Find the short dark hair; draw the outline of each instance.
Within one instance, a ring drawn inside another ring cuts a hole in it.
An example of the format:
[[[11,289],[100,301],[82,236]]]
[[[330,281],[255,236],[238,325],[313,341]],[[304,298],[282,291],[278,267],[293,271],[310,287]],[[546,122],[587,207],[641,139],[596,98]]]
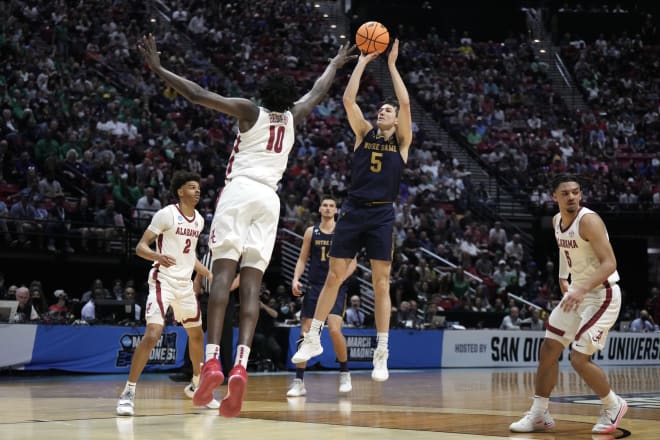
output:
[[[399,103],[397,98],[393,96],[388,96],[382,101],[381,106],[381,107],[386,104],[388,104],[394,107],[395,109],[396,114],[398,115],[399,109]]]
[[[559,185],[566,182],[576,182],[581,188],[581,179],[577,175],[568,173],[563,173],[553,177],[551,181],[551,187],[553,194]]]
[[[201,178],[199,174],[193,172],[187,171],[176,171],[171,180],[170,189],[171,193],[178,199],[178,189],[179,189],[188,182],[195,181],[201,184]]]
[[[296,100],[296,90],[295,83],[292,77],[279,72],[275,72],[268,75],[259,85],[259,92],[262,106],[272,111],[279,112],[284,112],[292,108]]]

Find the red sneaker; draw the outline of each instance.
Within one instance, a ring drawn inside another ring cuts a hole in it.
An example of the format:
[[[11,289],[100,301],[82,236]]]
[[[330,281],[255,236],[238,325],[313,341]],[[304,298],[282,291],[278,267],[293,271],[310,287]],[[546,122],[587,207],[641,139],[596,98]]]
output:
[[[240,365],[236,365],[232,369],[229,374],[227,394],[222,401],[219,409],[219,413],[221,416],[231,418],[239,415],[242,405],[247,383],[247,373],[244,367]]]
[[[222,372],[219,360],[215,358],[213,358],[206,361],[202,366],[199,384],[192,398],[194,406],[207,406],[214,398],[213,393],[214,389],[221,385],[224,380],[224,376]]]

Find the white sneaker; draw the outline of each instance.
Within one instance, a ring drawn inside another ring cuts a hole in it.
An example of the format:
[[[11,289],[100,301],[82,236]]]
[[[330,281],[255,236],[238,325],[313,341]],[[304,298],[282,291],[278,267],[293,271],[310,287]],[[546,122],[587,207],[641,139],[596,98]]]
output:
[[[320,334],[309,331],[304,334],[303,339],[297,351],[291,359],[292,364],[297,364],[305,362],[311,358],[322,354],[323,350],[320,341]]]
[[[377,348],[374,352],[373,359],[373,364],[374,368],[371,375],[373,380],[381,382],[385,381],[389,378],[389,374],[387,366],[387,362],[389,354],[388,349],[383,349]]]
[[[134,391],[130,391],[126,390],[121,395],[118,402],[116,409],[116,414],[120,416],[134,416],[134,401],[135,395]]]
[[[196,389],[195,385],[191,381],[184,389],[184,393],[188,398],[192,399],[195,393]],[[215,400],[217,399],[212,399],[205,407],[209,409],[218,409],[220,405],[219,401]]]
[[[297,379],[294,379],[291,386],[286,395],[289,397],[298,397],[305,396],[306,394],[306,389],[303,380],[301,379],[295,378]]]
[[[621,420],[625,414],[628,408],[627,403],[625,400],[618,396],[617,397],[617,404],[611,408],[603,408],[601,411],[601,415],[597,422],[592,429],[592,433],[599,434],[603,434],[610,433],[616,430]]]
[[[339,392],[342,393],[347,393],[351,391],[352,389],[351,379],[350,372],[340,372],[340,379]]]
[[[544,431],[554,427],[555,423],[547,410],[541,414],[533,414],[531,411],[526,413],[524,417],[520,420],[511,424],[509,427],[510,431],[515,432],[527,432]]]

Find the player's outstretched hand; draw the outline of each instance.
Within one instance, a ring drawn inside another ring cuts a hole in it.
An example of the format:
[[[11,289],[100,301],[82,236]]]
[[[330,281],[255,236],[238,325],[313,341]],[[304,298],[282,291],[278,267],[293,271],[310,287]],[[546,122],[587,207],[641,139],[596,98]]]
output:
[[[393,43],[390,50],[388,57],[388,64],[391,68],[392,67],[394,66],[398,57],[399,43],[399,42],[398,38],[396,38]]]
[[[143,56],[145,61],[149,67],[153,70],[160,68],[160,52],[157,51],[154,35],[150,34],[147,36],[143,36],[142,41],[137,43],[137,48]]]
[[[337,55],[330,61],[335,64],[336,68],[338,69],[344,66],[347,62],[357,58],[357,55],[350,55],[355,51],[356,47],[354,44],[352,47],[348,41],[346,44],[340,46],[338,50]]]

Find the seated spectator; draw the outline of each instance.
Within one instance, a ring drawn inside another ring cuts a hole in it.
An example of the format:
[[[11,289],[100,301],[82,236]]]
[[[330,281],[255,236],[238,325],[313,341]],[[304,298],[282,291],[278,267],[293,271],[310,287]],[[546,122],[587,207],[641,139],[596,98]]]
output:
[[[346,309],[346,312],[344,317],[344,321],[347,326],[353,327],[360,328],[364,327],[365,323],[366,314],[360,309],[361,301],[360,297],[357,295],[353,295],[350,299],[350,307]]]
[[[55,297],[57,302],[51,305],[48,310],[47,317],[48,321],[55,323],[66,323],[71,313],[71,310],[68,304],[68,296],[64,290],[58,288],[53,294]]]
[[[500,329],[509,330],[519,330],[522,319],[521,321],[519,314],[519,307],[511,307],[509,314],[504,317],[500,325]]]
[[[18,305],[16,313],[10,322],[20,323],[23,322],[35,321],[39,319],[39,315],[32,303],[32,301],[28,287],[22,286],[16,289],[16,298]]]
[[[520,321],[520,326],[522,329],[526,329],[538,331],[545,330],[545,321],[541,317],[541,310],[537,308],[531,308],[531,316],[527,318]]]
[[[632,321],[630,325],[630,332],[655,332],[656,326],[649,314],[648,311],[644,309],[640,311],[639,317]]]
[[[147,186],[145,189],[144,195],[137,201],[135,206],[137,219],[138,219],[138,229],[145,229],[149,224],[154,214],[161,209],[161,203],[159,199],[155,197],[155,188],[152,186]]]

